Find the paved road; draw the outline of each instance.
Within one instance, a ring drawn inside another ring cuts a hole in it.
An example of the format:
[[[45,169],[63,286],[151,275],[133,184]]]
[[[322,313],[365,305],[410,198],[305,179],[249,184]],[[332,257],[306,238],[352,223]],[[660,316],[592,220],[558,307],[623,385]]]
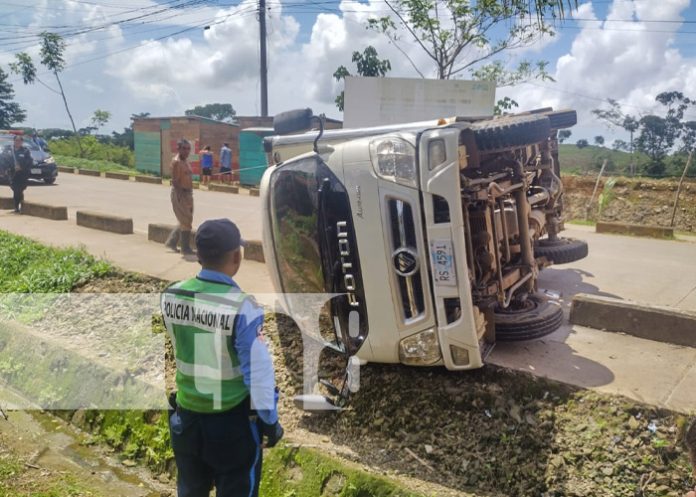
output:
[[[489,359],[493,363],[579,386],[627,396],[640,401],[683,411],[696,410],[696,349],[676,346],[566,324],[558,331],[542,340],[512,344],[499,344]],[[148,241],[143,233],[124,236],[101,232],[75,226],[74,211],[79,208],[119,213],[133,217],[138,231],[145,231],[148,222],[171,222],[167,187],[63,174],[55,187],[32,187],[28,192],[28,199],[69,206],[71,220],[58,222],[0,212],[0,228],[28,236],[46,243],[61,245],[83,245],[93,254],[103,256],[122,268],[172,280],[188,277],[197,270],[197,264],[165,251],[162,246]],[[696,311],[696,247],[695,243],[595,234],[587,227],[571,227],[564,235],[588,240],[590,247],[590,257],[576,263],[548,268],[541,273],[540,287],[560,292],[566,308],[574,294],[582,292],[605,295]],[[238,221],[246,238],[260,238],[260,199],[252,197],[211,192],[196,192],[197,223],[205,217],[228,216]],[[257,293],[272,293],[273,289],[264,265],[246,261],[237,279],[246,290]]]
[[[26,199],[68,207],[69,217],[74,219],[76,210],[93,210],[133,218],[135,232],[147,233],[148,223],[175,223],[170,201],[170,187],[162,185],[156,185],[119,180],[76,175],[68,173],[60,173],[56,185],[49,185],[33,181],[26,192]],[[238,196],[227,193],[194,190],[194,224],[199,224],[206,219],[224,217],[232,218],[239,226],[243,236],[249,239],[260,239],[261,235],[259,204],[258,198],[249,196],[245,189]],[[9,190],[1,195],[10,195]]]

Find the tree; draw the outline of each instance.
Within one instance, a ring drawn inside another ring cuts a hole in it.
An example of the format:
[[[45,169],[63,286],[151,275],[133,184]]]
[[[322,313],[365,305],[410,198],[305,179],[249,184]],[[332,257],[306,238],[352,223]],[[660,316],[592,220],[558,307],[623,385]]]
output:
[[[212,119],[225,122],[233,122],[236,112],[231,104],[214,103],[212,104],[208,104],[201,106],[197,106],[191,109],[185,110],[185,115],[189,116],[193,115]]]
[[[581,139],[576,142],[576,146],[580,149],[587,147],[589,144],[587,140],[585,139]]]
[[[131,115],[130,119],[132,120],[136,119],[145,118],[149,117],[151,114],[150,112],[140,112],[142,113],[137,113],[131,114]]]
[[[98,109],[95,111],[91,120],[92,126],[97,130],[103,126],[109,121],[111,117],[111,112]]]
[[[569,138],[572,134],[573,133],[569,130],[560,130],[558,133],[558,139],[559,143],[562,143]]]
[[[640,133],[636,141],[636,148],[650,157],[651,161],[646,170],[649,174],[660,175],[664,173],[665,169],[664,160],[674,145],[675,136],[671,128],[670,122],[666,119],[656,115],[648,115],[641,118],[639,122],[640,128]]]
[[[612,149],[619,151],[624,151],[629,150],[630,146],[626,141],[619,139],[615,139],[612,145]]]
[[[83,152],[79,134],[72,116],[59,74],[65,69],[65,61],[63,55],[66,47],[66,43],[60,35],[44,31],[40,35],[41,42],[40,57],[40,63],[54,74],[59,87],[59,92],[48,87],[53,91],[60,94],[77,140],[81,157]],[[21,76],[25,84],[33,84],[36,80],[47,86],[37,76],[36,67],[28,54],[22,52],[15,55],[15,62],[10,65],[11,70]]]
[[[535,62],[523,61],[514,70],[508,70],[501,61],[483,64],[500,53],[531,45],[545,35],[554,35],[553,29],[546,19],[557,14],[563,16],[564,2],[555,0],[486,0],[473,2],[469,0],[384,0],[390,11],[389,15],[368,20],[368,27],[386,35],[390,41],[405,57],[420,76],[425,78],[430,69],[418,66],[401,45],[416,43],[432,62],[437,79],[449,79],[457,77],[466,71],[470,71],[474,79],[494,81],[500,86],[506,86],[534,79],[552,79],[546,70],[547,63],[543,61]],[[575,2],[565,2],[572,6]]]
[[[696,145],[696,121],[688,121],[683,123],[682,142],[682,146],[679,151],[683,153],[688,153],[691,151],[693,151]]]
[[[595,145],[599,146],[603,146],[605,142],[604,136],[598,135],[594,137],[594,141]]]
[[[352,55],[352,60],[356,65],[358,74],[363,77],[384,77],[391,69],[391,62],[387,59],[379,59],[377,51],[373,46],[367,46],[362,53],[358,51],[354,51]],[[333,75],[336,80],[340,81],[351,75],[346,66],[341,66],[336,69]],[[340,111],[344,111],[344,90],[338,95],[335,100],[336,105]]]
[[[7,73],[0,68],[0,129],[4,129],[12,127],[16,123],[23,122],[26,117],[26,112],[21,108],[19,104],[13,101],[15,95],[13,87],[11,83],[7,81]]]

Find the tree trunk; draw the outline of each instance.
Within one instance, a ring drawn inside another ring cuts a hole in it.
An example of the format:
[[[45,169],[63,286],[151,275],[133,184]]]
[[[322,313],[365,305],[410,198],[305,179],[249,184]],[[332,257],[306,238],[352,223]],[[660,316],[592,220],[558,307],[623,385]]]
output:
[[[71,114],[61,81],[56,70],[54,74],[57,80],[60,90],[63,101],[68,115],[78,144],[79,153],[81,158],[84,156],[83,151],[79,134],[75,125],[74,120]]]

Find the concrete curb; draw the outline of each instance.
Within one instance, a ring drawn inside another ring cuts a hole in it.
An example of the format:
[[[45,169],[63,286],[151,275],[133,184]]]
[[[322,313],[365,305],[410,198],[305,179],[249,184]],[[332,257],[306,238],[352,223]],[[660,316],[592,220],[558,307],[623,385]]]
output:
[[[116,179],[128,181],[130,180],[130,176],[129,173],[111,172],[105,172],[105,177],[111,179]]]
[[[14,201],[12,197],[0,197],[0,209],[5,210],[14,209]]]
[[[77,218],[77,225],[85,227],[114,233],[121,234],[133,234],[133,219],[94,212],[86,211],[77,211],[76,220]]]
[[[570,323],[602,330],[620,332],[641,338],[683,346],[696,347],[696,313],[673,308],[644,305],[635,302],[587,294],[577,294],[573,299],[570,316]]]
[[[22,204],[21,214],[53,220],[67,220],[68,218],[67,207],[63,206],[55,206],[32,202],[26,202]]]
[[[97,177],[101,177],[101,171],[96,170],[82,169],[76,169],[76,173],[80,175],[83,175]]]
[[[148,225],[148,240],[157,243],[165,243],[170,233],[175,229],[176,225],[153,223]],[[265,261],[263,251],[262,242],[257,240],[251,240],[246,242],[243,252],[244,259],[264,263]],[[192,233],[192,241],[195,240],[195,229]]]
[[[152,184],[162,184],[162,180],[160,177],[148,176],[135,176],[135,181],[138,182]]]
[[[74,172],[75,174],[75,168],[66,166],[57,166],[57,170],[60,172],[73,174]]]
[[[262,242],[257,240],[247,240],[244,249],[244,259],[264,263],[265,261],[263,250]]]
[[[596,232],[599,233],[620,234],[627,235],[642,236],[656,238],[674,238],[674,232],[673,228],[668,228],[653,226],[645,226],[629,224],[602,222],[598,222],[596,225]]]
[[[208,184],[208,190],[211,191],[230,193],[237,194],[239,193],[239,187],[231,185]]]
[[[176,228],[176,225],[164,224],[156,223],[152,223],[148,225],[148,240],[153,242],[158,243],[164,244],[172,231]],[[192,244],[195,238],[196,231],[192,229],[191,236]]]
[[[249,190],[249,194],[250,196],[259,197],[260,195],[260,190],[257,188],[250,188]]]

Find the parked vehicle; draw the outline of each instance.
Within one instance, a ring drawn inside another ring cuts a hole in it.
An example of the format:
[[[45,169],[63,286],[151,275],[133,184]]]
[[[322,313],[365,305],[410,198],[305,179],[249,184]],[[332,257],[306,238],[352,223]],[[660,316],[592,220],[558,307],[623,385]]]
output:
[[[55,183],[58,173],[56,165],[54,160],[50,153],[37,145],[30,137],[26,136],[24,139],[24,144],[30,151],[34,164],[31,170],[30,178],[44,181],[47,185]],[[0,153],[2,156],[0,159],[0,181],[7,182],[9,178],[9,167],[13,164],[11,153],[15,134],[7,133],[0,133]]]
[[[261,195],[264,211],[264,254],[275,286],[280,293],[336,293],[327,309],[330,332],[323,343],[347,357],[357,356],[360,360],[421,366],[443,365],[452,371],[480,368],[497,340],[529,340],[551,333],[562,324],[563,314],[559,304],[538,291],[539,270],[551,263],[571,262],[587,255],[586,242],[558,237],[563,227],[563,192],[558,161],[556,132],[576,124],[576,112],[546,110],[486,119],[453,118],[432,122],[270,137],[265,143],[273,163],[262,178]],[[312,115],[308,109],[277,115],[274,126],[278,134],[311,127]],[[334,389],[340,403],[349,392]]]

